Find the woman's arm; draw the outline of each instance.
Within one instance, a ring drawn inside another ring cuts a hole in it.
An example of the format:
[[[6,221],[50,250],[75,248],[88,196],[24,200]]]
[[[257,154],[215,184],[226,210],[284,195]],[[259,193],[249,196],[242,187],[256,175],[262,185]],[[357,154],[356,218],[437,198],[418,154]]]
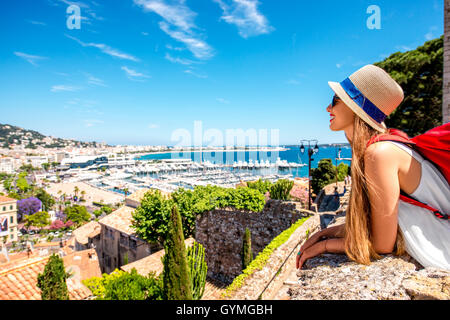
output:
[[[398,174],[398,156],[390,144],[382,143],[377,143],[370,146],[367,150],[365,156],[365,174],[368,181],[368,193],[370,202],[371,214],[371,237],[373,246],[375,251],[380,254],[392,253],[396,241],[398,221],[397,218],[400,189]]]

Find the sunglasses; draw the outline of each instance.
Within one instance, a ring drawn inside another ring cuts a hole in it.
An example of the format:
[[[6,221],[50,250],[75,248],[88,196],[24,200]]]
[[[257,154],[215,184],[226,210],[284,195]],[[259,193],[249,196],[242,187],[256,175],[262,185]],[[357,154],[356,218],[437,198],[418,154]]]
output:
[[[341,99],[335,94],[333,97],[331,105],[331,107],[334,107]]]

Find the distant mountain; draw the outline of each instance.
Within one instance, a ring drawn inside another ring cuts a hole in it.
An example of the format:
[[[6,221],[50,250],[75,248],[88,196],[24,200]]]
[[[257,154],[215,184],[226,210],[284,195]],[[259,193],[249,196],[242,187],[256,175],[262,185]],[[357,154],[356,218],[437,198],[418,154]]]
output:
[[[36,131],[24,129],[19,127],[6,124],[0,124],[0,147],[7,148],[17,146],[22,146],[29,149],[35,149],[39,147],[48,148],[62,148],[71,146],[76,147],[97,147],[105,144],[94,142],[83,142],[70,139],[65,139],[46,136]]]

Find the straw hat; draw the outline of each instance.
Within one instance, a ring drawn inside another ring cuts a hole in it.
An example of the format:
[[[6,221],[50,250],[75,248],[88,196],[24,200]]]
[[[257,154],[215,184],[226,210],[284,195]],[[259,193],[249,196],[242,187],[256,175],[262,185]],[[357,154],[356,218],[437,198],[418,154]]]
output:
[[[386,126],[384,123],[385,118],[397,108],[403,100],[404,96],[403,91],[399,84],[386,72],[382,69],[373,65],[366,65],[351,75],[350,77],[339,83],[335,82],[328,82],[329,85],[340,99],[358,116],[373,128],[381,132],[386,131]]]

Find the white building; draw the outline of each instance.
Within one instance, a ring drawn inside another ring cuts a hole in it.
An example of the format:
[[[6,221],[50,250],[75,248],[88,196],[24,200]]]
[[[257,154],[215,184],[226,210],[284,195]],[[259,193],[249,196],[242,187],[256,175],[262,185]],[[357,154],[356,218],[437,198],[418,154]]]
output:
[[[10,174],[12,174],[14,171],[14,163],[12,158],[0,158],[0,172],[4,172]]]

